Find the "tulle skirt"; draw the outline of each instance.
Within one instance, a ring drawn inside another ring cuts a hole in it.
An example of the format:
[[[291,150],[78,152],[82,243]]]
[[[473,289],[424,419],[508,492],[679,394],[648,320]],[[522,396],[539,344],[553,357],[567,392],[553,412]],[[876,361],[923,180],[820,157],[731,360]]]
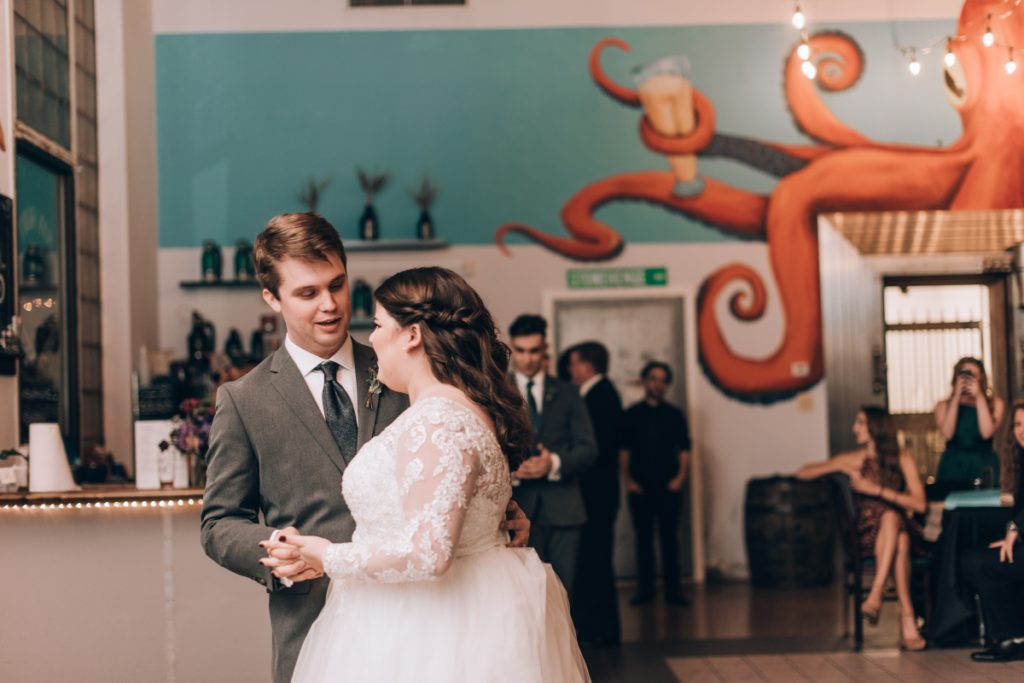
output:
[[[541,562],[534,550],[496,547],[454,561],[450,569],[435,582],[385,583],[354,581],[332,582],[324,608],[304,642],[293,677],[293,683],[401,683],[455,683],[462,682],[571,683],[591,680],[577,644],[564,588],[550,566]]]

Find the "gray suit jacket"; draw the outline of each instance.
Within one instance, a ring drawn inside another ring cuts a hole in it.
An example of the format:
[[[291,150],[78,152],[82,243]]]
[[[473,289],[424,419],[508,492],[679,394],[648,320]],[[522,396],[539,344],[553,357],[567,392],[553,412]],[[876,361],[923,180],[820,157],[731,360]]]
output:
[[[238,574],[250,578],[267,587],[272,630],[274,680],[278,683],[288,682],[307,631],[320,612],[325,599],[327,578],[300,583],[285,589],[258,561],[266,553],[256,544],[270,537],[273,529],[295,526],[303,533],[325,537],[335,542],[349,542],[355,525],[341,494],[341,478],[346,464],[304,380],[284,346],[241,379],[222,386],[218,392],[216,414],[212,428],[204,503],[201,516],[201,538],[205,552],[217,563]],[[384,389],[367,408],[369,369],[377,364],[372,349],[354,342],[354,357],[357,379],[358,447],[380,432],[408,407],[408,396]]]
[[[533,442],[543,444],[548,450],[559,455],[561,460],[560,481],[550,481],[546,479],[524,480],[514,489],[513,496],[532,522],[554,526],[581,526],[587,519],[579,485],[579,476],[594,464],[598,456],[597,446],[587,409],[576,386],[547,375],[540,419]]]

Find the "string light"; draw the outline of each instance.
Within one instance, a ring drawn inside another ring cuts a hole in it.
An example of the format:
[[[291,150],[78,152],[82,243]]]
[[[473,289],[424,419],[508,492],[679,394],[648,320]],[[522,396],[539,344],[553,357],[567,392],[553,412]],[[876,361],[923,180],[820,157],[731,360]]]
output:
[[[136,508],[182,508],[188,506],[203,505],[202,497],[190,497],[188,498],[153,500],[119,500],[113,501],[59,502],[52,502],[34,503],[30,502],[18,503],[5,503],[0,506],[0,511],[9,511],[13,512],[41,510],[47,511],[52,510],[69,511],[73,510],[118,508],[123,509]]]
[[[801,9],[800,3],[798,1],[795,5],[792,17],[792,23],[795,28],[802,29],[806,26],[806,18]]]
[[[800,59],[806,62],[809,59],[811,51],[809,44],[804,39],[801,43],[797,49],[797,54]]]
[[[815,79],[817,72],[816,66],[810,61],[804,61],[801,66],[801,69],[804,75],[809,79]]]
[[[963,33],[937,37],[920,46],[899,45],[894,32],[894,47],[905,57],[910,54],[908,69],[913,76],[919,75],[922,67],[917,55],[928,55],[936,51],[944,42],[945,46],[943,61],[947,69],[955,66],[959,60],[953,48],[954,41],[969,42],[981,24],[980,20],[968,22],[959,26]],[[998,42],[995,33],[993,19],[997,22],[1005,20],[1013,15],[1024,4],[1024,0],[1003,0],[1009,7],[1001,13],[988,13],[984,19],[984,32],[981,37],[981,42],[986,48],[993,47],[1008,49],[1008,57],[1003,67],[1007,74],[1014,74],[1018,67],[1013,53],[1018,49],[1024,50],[1024,47],[1020,47]]]
[[[992,30],[991,21],[991,14],[989,14],[986,21],[986,30],[982,37],[982,42],[985,47],[992,47],[995,42],[995,36]]]

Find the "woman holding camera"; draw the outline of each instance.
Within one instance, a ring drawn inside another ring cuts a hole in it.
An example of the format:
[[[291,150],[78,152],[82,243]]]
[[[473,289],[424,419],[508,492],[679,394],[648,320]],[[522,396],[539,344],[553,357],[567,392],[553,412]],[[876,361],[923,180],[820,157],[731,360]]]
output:
[[[972,357],[963,357],[955,364],[951,386],[951,395],[937,404],[934,411],[936,426],[947,441],[946,448],[940,459],[936,481],[962,481],[994,487],[999,485],[1000,461],[993,448],[992,439],[1003,417],[1005,406],[1003,401],[992,393],[982,361]]]

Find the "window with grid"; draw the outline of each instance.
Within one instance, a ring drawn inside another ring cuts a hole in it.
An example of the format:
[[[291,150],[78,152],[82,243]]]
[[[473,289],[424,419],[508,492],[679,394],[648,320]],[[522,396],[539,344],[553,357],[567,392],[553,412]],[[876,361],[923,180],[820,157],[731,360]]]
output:
[[[18,119],[22,121],[66,149],[71,148],[71,129],[68,0],[14,0],[15,62]]]

